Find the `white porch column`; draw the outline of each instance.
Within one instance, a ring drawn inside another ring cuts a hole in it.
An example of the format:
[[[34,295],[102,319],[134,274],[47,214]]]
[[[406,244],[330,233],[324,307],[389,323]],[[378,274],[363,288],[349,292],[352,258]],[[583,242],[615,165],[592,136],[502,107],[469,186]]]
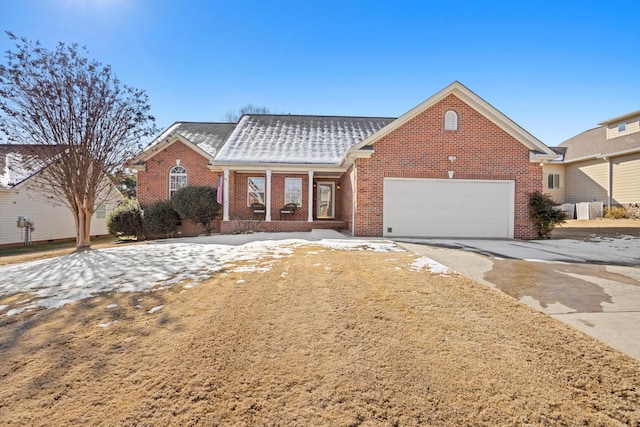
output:
[[[224,168],[223,173],[223,221],[229,221],[229,170]]]
[[[266,203],[265,221],[267,222],[271,221],[271,179],[272,171],[270,170],[266,170],[266,186],[265,205]]]
[[[313,182],[314,172],[312,171],[308,171],[308,222],[313,222]]]

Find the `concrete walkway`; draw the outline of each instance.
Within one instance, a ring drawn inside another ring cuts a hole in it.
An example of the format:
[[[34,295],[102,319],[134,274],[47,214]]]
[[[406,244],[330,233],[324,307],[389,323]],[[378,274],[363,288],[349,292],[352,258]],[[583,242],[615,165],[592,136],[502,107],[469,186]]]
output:
[[[573,240],[540,241],[488,240],[413,240],[398,242],[402,247],[432,259],[459,273],[514,297],[534,308],[571,326],[640,361],[640,239],[611,239],[595,242],[584,242]]]

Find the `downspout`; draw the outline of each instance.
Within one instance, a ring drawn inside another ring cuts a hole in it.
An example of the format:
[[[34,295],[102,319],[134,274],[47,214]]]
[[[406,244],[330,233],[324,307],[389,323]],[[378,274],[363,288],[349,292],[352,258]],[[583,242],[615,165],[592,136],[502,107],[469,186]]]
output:
[[[607,167],[607,207],[611,209],[612,195],[613,188],[612,163],[610,157],[601,153],[595,157],[602,160],[608,162]]]
[[[608,190],[607,188],[608,195],[608,199],[607,204],[609,210],[611,207],[612,198],[613,186],[613,165],[611,159],[607,157],[604,157],[604,161],[608,161]]]

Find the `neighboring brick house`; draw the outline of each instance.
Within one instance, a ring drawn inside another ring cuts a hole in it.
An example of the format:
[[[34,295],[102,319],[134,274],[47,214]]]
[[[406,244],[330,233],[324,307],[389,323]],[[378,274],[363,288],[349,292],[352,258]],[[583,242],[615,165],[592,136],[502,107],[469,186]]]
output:
[[[569,139],[553,149],[558,153],[558,157],[544,165],[543,183],[545,191],[558,203],[601,202],[605,205],[627,205],[640,203],[640,111],[636,111],[601,122],[599,127],[583,132]]]
[[[542,162],[557,157],[553,151],[460,83],[454,82],[399,118],[274,115],[245,115],[235,124],[201,124],[204,134],[215,133],[215,153],[202,149],[202,135],[187,136],[184,130],[197,124],[176,123],[131,162],[138,172],[138,193],[142,203],[169,197],[172,170],[177,166],[185,166],[183,183],[207,183],[215,188],[222,181],[223,213],[219,228],[222,233],[233,233],[242,223],[256,218],[250,204],[257,202],[265,206],[260,226],[263,231],[302,231],[317,228],[344,229],[357,236],[417,237],[475,237],[532,238],[537,236],[528,214],[528,198],[531,191],[542,190]],[[280,211],[287,202],[298,206],[293,215],[286,215],[281,219]],[[220,129],[230,130],[224,141]]]

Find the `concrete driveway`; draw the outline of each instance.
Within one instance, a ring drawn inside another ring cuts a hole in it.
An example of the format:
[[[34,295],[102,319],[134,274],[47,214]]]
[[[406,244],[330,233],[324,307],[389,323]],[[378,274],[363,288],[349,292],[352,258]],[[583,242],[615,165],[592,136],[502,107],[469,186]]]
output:
[[[501,291],[615,348],[640,361],[640,238],[596,239],[588,242],[575,240],[550,240],[540,241],[494,240],[403,239],[398,241],[401,246],[437,261],[462,274]]]

